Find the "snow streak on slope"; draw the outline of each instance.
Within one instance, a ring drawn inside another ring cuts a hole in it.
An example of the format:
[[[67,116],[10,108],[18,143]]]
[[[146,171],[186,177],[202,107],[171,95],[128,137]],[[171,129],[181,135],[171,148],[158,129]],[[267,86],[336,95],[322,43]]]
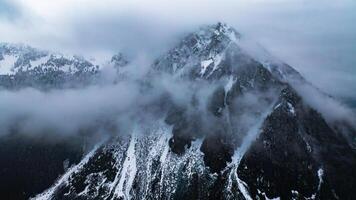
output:
[[[204,165],[203,154],[200,149],[203,140],[198,140],[194,141],[184,155],[177,155],[171,152],[168,142],[172,132],[172,128],[163,122],[158,122],[146,127],[135,128],[131,135],[108,141],[98,149],[98,147],[85,157],[81,163],[67,171],[57,183],[45,192],[34,198],[39,200],[50,199],[75,198],[94,199],[105,199],[109,200],[120,199],[159,199],[166,198],[171,199],[183,194],[181,192],[195,186],[191,182],[196,175],[201,176],[208,173]]]
[[[131,136],[130,143],[128,149],[126,153],[127,154],[125,160],[123,164],[122,170],[120,174],[120,179],[118,184],[116,187],[114,194],[115,197],[123,197],[126,199],[130,199],[130,192],[134,179],[136,175],[136,169],[137,171],[136,162],[135,147],[137,142],[136,133],[137,130],[135,129],[132,134]]]
[[[4,57],[3,55],[3,60],[0,60],[0,75],[11,75],[15,73],[14,69],[13,68],[17,59],[17,57],[13,55],[5,55]]]
[[[231,90],[233,86],[236,81],[233,76],[230,76],[227,83],[224,88],[226,95]]]
[[[164,170],[161,168],[164,166],[169,153],[169,149],[168,140],[171,135],[166,131],[171,129],[170,128],[163,126],[156,131],[156,135],[149,137],[148,141],[151,140],[152,146],[149,151],[147,157],[148,158],[147,162],[141,164],[146,164],[146,167],[141,174],[146,174],[146,178],[142,180],[142,192],[143,194],[141,198],[146,199],[150,197],[151,189],[152,185],[155,181],[159,181],[159,191],[162,191],[162,185],[164,176]],[[161,196],[163,194],[159,193],[155,195]],[[157,167],[157,162],[159,158],[159,164]]]
[[[271,112],[273,106],[270,106],[265,112],[261,114],[261,115],[253,127],[250,128],[247,134],[243,139],[242,144],[238,147],[233,156],[232,161],[227,168],[230,168],[230,172],[229,172],[227,184],[226,188],[228,193],[228,196],[233,197],[232,190],[233,184],[236,183],[239,190],[242,194],[246,200],[250,200],[254,199],[249,195],[248,188],[247,184],[238,177],[237,170],[239,166],[241,160],[253,142],[258,136],[261,130],[260,128],[262,127],[263,123],[267,117]]]
[[[321,186],[322,182],[323,184],[323,180],[324,170],[321,168],[320,168],[317,173],[318,173],[319,182],[318,187],[318,192],[320,190]]]
[[[136,177],[135,183],[139,185],[139,190],[137,190],[135,199],[160,199],[164,198],[171,199],[176,195],[177,189],[184,185],[188,185],[192,177],[193,173],[197,173],[202,174],[203,167],[203,154],[200,152],[201,140],[193,142],[190,148],[186,150],[185,154],[179,156],[171,152],[169,148],[168,142],[171,137],[172,127],[168,126],[163,122],[158,124],[156,128],[153,128],[153,132],[141,138],[138,144],[138,173]]]
[[[308,200],[313,200],[317,199],[317,194],[320,192],[321,186],[323,182],[324,170],[321,168],[319,168],[317,172],[318,177],[319,181],[318,185],[317,190],[314,194],[309,197],[305,198]]]
[[[211,57],[210,59],[202,61],[201,62],[201,69],[200,73],[202,77],[205,73],[207,69],[210,64],[214,63],[214,61]]]
[[[194,173],[200,174],[204,174],[205,169],[204,164],[203,158],[203,154],[200,149],[202,142],[201,140],[197,140],[192,143],[191,147],[187,150],[183,156],[178,156],[175,154],[170,152],[167,157],[166,161],[162,167],[162,170],[166,173],[162,173],[161,182],[165,193],[168,194],[168,199],[172,199],[178,191],[177,190],[180,186],[182,184],[189,186],[189,180],[191,180]]]
[[[53,195],[60,185],[66,182],[67,182],[71,175],[77,171],[81,170],[82,167],[88,162],[90,158],[92,158],[95,153],[102,144],[102,142],[98,144],[82,159],[82,160],[80,163],[70,168],[54,185],[50,188],[41,194],[40,194],[35,197],[31,199],[36,200],[47,200],[53,198]]]

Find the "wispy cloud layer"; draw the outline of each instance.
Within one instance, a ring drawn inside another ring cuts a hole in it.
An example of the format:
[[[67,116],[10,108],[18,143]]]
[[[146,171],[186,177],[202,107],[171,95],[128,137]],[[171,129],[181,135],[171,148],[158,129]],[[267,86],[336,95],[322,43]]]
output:
[[[2,41],[27,43],[39,47],[60,51],[67,51],[82,54],[97,54],[101,52],[109,53],[120,51],[133,55],[142,53],[149,54],[154,57],[160,54],[175,43],[180,36],[202,24],[213,23],[217,21],[223,21],[233,26],[244,35],[252,38],[267,48],[271,53],[290,64],[297,69],[308,79],[317,86],[334,95],[345,97],[355,97],[356,85],[356,28],[353,24],[356,20],[356,2],[351,0],[333,1],[329,0],[323,1],[292,0],[288,1],[278,0],[265,1],[259,0],[225,0],[221,1],[205,0],[190,1],[186,0],[174,1],[153,0],[149,1],[138,0],[128,1],[105,0],[101,1],[87,0],[54,0],[50,1],[34,0],[0,0],[0,37]]]

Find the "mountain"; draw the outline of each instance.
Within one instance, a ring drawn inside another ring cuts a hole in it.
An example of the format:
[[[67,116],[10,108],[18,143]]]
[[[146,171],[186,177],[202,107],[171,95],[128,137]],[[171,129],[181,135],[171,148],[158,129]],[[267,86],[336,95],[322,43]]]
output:
[[[113,56],[111,60],[101,63],[94,59],[90,59],[88,60],[83,57],[74,55],[69,55],[42,50],[37,49],[26,45],[18,44],[0,43],[0,86],[7,89],[17,89],[25,87],[32,87],[42,89],[60,88],[81,87],[95,83],[100,75],[100,68],[106,65],[110,65],[117,68],[128,64],[125,57],[120,53]]]
[[[160,100],[147,107],[158,108],[159,112],[166,113],[164,119],[147,121],[139,118],[134,127],[125,129],[125,134],[115,135],[100,142],[75,165],[70,168],[45,191],[32,199],[215,199],[356,199],[353,190],[356,186],[356,150],[341,130],[314,107],[307,102],[295,84],[311,85],[292,67],[267,55],[257,58],[242,46],[242,36],[234,28],[222,23],[217,24],[202,27],[197,31],[188,35],[172,49],[155,60],[147,77],[141,84],[143,93],[151,93],[155,90],[152,82],[166,78],[172,82],[177,81],[191,85],[193,96],[185,95],[184,104],[174,101],[172,96],[181,92],[176,90],[161,96]],[[356,134],[353,124],[348,124],[351,133]],[[114,56],[113,61],[120,60],[120,56]],[[205,92],[206,87],[213,92]]]
[[[79,162],[88,145],[87,139],[86,135],[63,137],[59,136],[54,138],[43,133],[38,133],[31,137],[31,134],[21,133],[13,127],[10,135],[4,135],[0,130],[0,195],[2,199],[26,199],[42,191],[48,187],[70,166]],[[0,43],[0,92],[7,90],[17,90],[30,87],[45,91],[53,89],[80,88],[90,85],[97,84],[101,74],[101,69],[105,64],[105,67],[112,67],[119,75],[121,72],[121,68],[128,64],[125,57],[120,53],[113,55],[111,59],[102,63],[92,59],[89,60],[79,56],[63,54],[34,48],[23,44],[18,44]],[[2,116],[7,114],[2,110]],[[47,129],[44,133],[48,133]],[[3,129],[2,120],[1,125]]]

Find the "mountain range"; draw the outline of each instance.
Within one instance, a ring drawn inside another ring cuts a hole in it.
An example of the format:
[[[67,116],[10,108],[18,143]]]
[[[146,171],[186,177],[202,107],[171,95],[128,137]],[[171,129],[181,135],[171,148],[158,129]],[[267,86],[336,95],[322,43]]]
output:
[[[311,103],[302,88],[310,88],[314,95],[334,102],[334,98],[317,89],[292,67],[263,51],[263,55],[256,56],[248,50],[243,42],[243,36],[233,28],[223,23],[200,27],[196,32],[188,34],[174,47],[156,59],[149,67],[149,71],[141,80],[137,80],[143,95],[155,93],[155,82],[165,80],[187,86],[193,95],[183,95],[179,89],[160,94],[158,100],[142,108],[144,113],[153,112],[161,113],[163,117],[157,120],[148,119],[142,116],[136,116],[132,127],[121,130],[121,134],[113,134],[100,140],[79,159],[72,159],[71,166],[61,170],[62,174],[42,191],[33,191],[29,194],[31,199],[110,199],[114,200],[129,199],[247,199],[356,199],[353,189],[356,185],[356,127],[352,120],[339,119],[333,120],[319,108],[323,106]],[[130,62],[121,54],[115,55],[103,65],[78,56],[71,56],[34,49],[28,46],[3,43],[0,47],[0,85],[3,90],[18,90],[22,88],[31,87],[46,91],[54,89],[79,88],[97,84],[102,75],[102,69],[106,66],[113,66],[118,76],[112,84],[118,84],[128,78],[122,69],[130,67]],[[183,99],[182,103],[175,100],[175,94]]]

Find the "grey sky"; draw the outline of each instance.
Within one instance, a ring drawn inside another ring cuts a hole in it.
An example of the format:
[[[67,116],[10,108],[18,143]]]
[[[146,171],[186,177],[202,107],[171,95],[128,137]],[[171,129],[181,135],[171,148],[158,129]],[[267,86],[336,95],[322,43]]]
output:
[[[116,51],[123,51],[133,55],[138,54],[148,54],[153,57],[158,55],[170,47],[185,33],[193,30],[200,25],[223,21],[233,26],[245,36],[251,38],[265,47],[275,56],[288,63],[297,69],[309,80],[317,86],[334,95],[345,97],[356,98],[356,1],[350,0],[288,0],[272,0],[268,1],[258,0],[202,0],[190,1],[186,0],[174,1],[154,0],[150,1],[138,0],[125,1],[115,0],[53,0],[49,1],[35,0],[0,0],[0,37],[2,41],[27,43],[35,46],[53,50],[73,52],[81,54],[110,54]]]

